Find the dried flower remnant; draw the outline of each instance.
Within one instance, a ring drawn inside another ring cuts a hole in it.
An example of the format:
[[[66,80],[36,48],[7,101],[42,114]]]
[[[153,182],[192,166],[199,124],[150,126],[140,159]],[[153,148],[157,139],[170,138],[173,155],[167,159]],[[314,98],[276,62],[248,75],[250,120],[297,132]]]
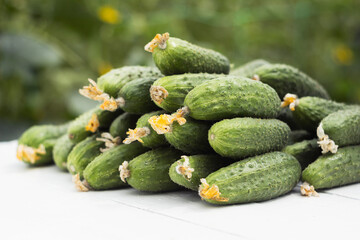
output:
[[[125,144],[129,144],[135,141],[139,141],[139,142],[143,143],[142,137],[145,137],[150,134],[150,129],[146,127],[141,128],[129,129],[127,130],[129,131],[125,133],[129,135],[128,136],[123,142]]]
[[[329,152],[333,153],[333,154],[337,152],[338,148],[338,144],[337,146],[334,141],[330,139],[328,135],[326,135],[322,126],[322,124],[321,122],[317,129],[317,135],[319,139],[318,143],[322,150],[322,154]]]
[[[17,159],[19,159],[21,161],[26,161],[32,163],[30,164],[34,164],[42,157],[39,155],[44,155],[46,154],[46,150],[44,145],[42,144],[40,144],[38,148],[34,148],[26,145],[20,144],[17,149],[17,155],[16,153]]]
[[[159,116],[152,116],[148,121],[154,130],[159,134],[164,134],[171,131],[171,127],[174,122],[176,121],[181,125],[182,125],[186,123],[186,119],[184,118],[188,113],[189,112],[187,107],[185,107],[178,110],[174,113],[170,115],[168,114],[162,114]]]
[[[312,196],[318,197],[320,195],[315,191],[314,186],[313,186],[306,182],[305,182],[301,185],[300,189],[301,195],[309,197]]]
[[[201,180],[200,178],[201,183],[199,189],[199,195],[200,195],[202,199],[206,199],[221,202],[226,202],[230,199],[219,196],[221,195],[221,194],[218,187],[214,184],[210,187],[208,183],[207,184],[206,179],[202,178]]]
[[[96,114],[93,114],[91,118],[85,128],[86,131],[94,132],[93,133],[97,131],[97,130],[100,125],[99,121]]]
[[[121,144],[121,139],[118,135],[118,137],[113,137],[110,133],[106,132],[105,132],[103,133],[102,133],[100,138],[96,138],[97,141],[101,141],[105,143],[105,148],[100,148],[100,151],[103,152],[107,151],[116,146],[120,144]]]
[[[150,89],[150,95],[152,100],[157,103],[160,104],[164,101],[163,100],[167,98],[168,94],[168,92],[164,87],[160,86],[152,86]]]
[[[299,100],[297,96],[298,95],[288,93],[288,94],[285,95],[283,99],[285,100],[281,103],[281,107],[283,108],[289,106],[289,107],[291,111],[295,111],[295,107],[299,104]]]
[[[191,168],[190,166],[189,157],[187,156],[182,156],[180,157],[184,159],[184,162],[178,161],[177,162],[178,165],[177,165],[175,169],[177,173],[183,176],[186,180],[190,181],[192,176],[192,172],[194,172],[194,168]]]
[[[260,76],[256,74],[254,76],[253,74],[252,80],[259,81],[260,81]]]
[[[153,52],[156,47],[159,47],[161,49],[166,49],[167,45],[166,42],[169,38],[170,36],[168,32],[167,32],[163,34],[156,34],[152,41],[145,45],[144,50],[149,52]]]
[[[77,190],[82,192],[86,192],[90,190],[89,186],[85,186],[89,184],[85,184],[85,182],[80,180],[80,176],[78,172],[76,175],[73,175],[72,180],[75,185],[75,186]]]
[[[125,184],[126,182],[126,178],[130,177],[130,170],[128,169],[128,165],[129,165],[128,161],[125,161],[119,166],[120,178]]]

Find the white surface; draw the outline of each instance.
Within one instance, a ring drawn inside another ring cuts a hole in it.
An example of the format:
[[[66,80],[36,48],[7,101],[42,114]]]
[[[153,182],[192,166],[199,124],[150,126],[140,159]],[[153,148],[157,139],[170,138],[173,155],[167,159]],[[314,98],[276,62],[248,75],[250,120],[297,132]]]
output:
[[[59,171],[55,166],[36,168],[31,168],[15,159],[16,141],[5,143],[0,143],[0,182],[1,186],[0,209],[0,240],[31,239],[41,240],[46,239],[80,239],[84,240],[97,239],[238,239],[347,239],[360,239],[360,184],[352,185],[322,192],[319,197],[306,198],[300,196],[298,187],[285,196],[267,202],[220,207],[210,205],[200,200],[196,192],[186,191],[158,194],[142,193],[130,188],[121,190],[90,192],[76,192],[70,174]]]

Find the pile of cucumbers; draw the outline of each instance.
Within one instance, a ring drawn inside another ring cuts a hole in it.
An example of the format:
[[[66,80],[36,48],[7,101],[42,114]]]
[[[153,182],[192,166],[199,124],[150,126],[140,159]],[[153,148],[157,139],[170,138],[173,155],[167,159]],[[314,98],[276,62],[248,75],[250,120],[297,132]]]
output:
[[[156,35],[154,39],[145,46],[146,51],[151,52],[156,67],[138,66],[127,66],[111,70],[94,81],[89,79],[90,84],[79,90],[82,95],[100,103],[66,124],[33,126],[22,134],[18,142],[17,158],[33,167],[54,163],[61,169],[71,173],[76,187],[81,191],[115,189],[129,186],[141,191],[158,192],[172,191],[186,188],[198,192],[201,199],[214,204],[231,204],[264,201],[283,195],[291,191],[302,179],[301,194],[307,196],[318,196],[315,191],[360,182],[360,106],[331,101],[327,92],[318,82],[292,66],[272,63],[264,60],[255,60],[231,70],[229,60],[218,52],[200,47],[165,33]]]

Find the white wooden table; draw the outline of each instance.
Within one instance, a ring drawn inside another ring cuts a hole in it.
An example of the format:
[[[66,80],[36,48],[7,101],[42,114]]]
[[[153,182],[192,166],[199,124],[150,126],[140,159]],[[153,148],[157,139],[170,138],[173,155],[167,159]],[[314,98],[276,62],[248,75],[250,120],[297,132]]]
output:
[[[220,239],[337,239],[341,240],[360,239],[360,183],[331,190],[320,192],[320,197],[305,198],[299,195],[299,186],[285,196],[267,202],[220,207],[210,205],[200,200],[196,192],[185,191],[157,194],[142,193],[130,188],[126,189],[109,191],[77,192],[68,173],[59,171],[55,166],[31,168],[22,163],[15,158],[16,141],[0,143],[0,181],[1,185],[0,206],[0,240],[31,239],[41,240],[56,239],[79,239],[83,240],[98,239],[102,240],[115,239]]]

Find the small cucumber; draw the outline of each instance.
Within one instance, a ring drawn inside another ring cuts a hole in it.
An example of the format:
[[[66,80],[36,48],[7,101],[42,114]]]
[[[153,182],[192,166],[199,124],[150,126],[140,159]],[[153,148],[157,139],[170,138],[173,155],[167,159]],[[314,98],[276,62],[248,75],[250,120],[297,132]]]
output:
[[[301,174],[301,167],[298,161],[291,155],[281,152],[273,152],[249,158],[232,164],[226,167],[220,169],[212,173],[204,179],[201,180],[202,184],[200,185],[199,194],[203,200],[213,204],[229,204],[253,202],[265,201],[282,195],[292,190],[298,182]]]
[[[318,146],[317,139],[314,139],[310,140],[304,140],[300,142],[295,143],[291,145],[286,146],[282,151],[295,157],[299,162],[303,170],[304,169],[308,166],[308,165],[316,160],[321,154],[321,148]]]
[[[222,156],[233,158],[242,158],[262,154],[268,152],[281,150],[286,144],[290,133],[290,129],[287,124],[275,119],[265,119],[243,118],[236,118],[232,119],[223,120],[214,124],[210,129],[208,135],[209,143],[216,152]]]
[[[191,156],[182,156],[181,159],[172,164],[169,170],[169,175],[172,181],[182,186],[192,190],[197,191],[200,183],[200,179],[207,177],[211,173],[227,165],[229,165],[229,161],[217,155],[195,155]]]
[[[310,140],[314,138],[315,136],[314,134],[310,134],[310,133],[304,130],[295,130],[290,132],[289,137],[287,144],[287,145],[291,145],[304,140]]]
[[[302,176],[302,180],[314,186],[315,189],[331,188],[348,184],[360,182],[360,146],[358,145],[356,146],[350,146],[341,148],[334,154],[327,154],[319,157],[316,161],[312,163],[303,171]]]
[[[58,168],[62,170],[67,171],[67,162],[68,156],[71,151],[75,145],[75,143],[74,143],[69,139],[68,134],[66,134],[64,135],[58,139],[57,139],[53,149],[53,159]]]
[[[206,81],[214,79],[225,75],[215,74],[199,73],[195,74],[189,73],[187,74],[174,75],[163,77],[154,82],[150,90],[150,95],[155,104],[167,111],[173,112],[180,108],[184,105],[184,100],[189,91],[193,89],[196,86]]]
[[[136,123],[139,117],[140,116],[128,113],[124,113],[120,115],[111,123],[109,130],[110,134],[114,137],[115,137],[119,136],[121,139],[125,139],[127,135],[126,133],[130,127],[130,129],[134,129],[136,127]]]
[[[153,59],[156,65],[164,75],[171,75],[187,73],[221,73],[228,74],[230,69],[230,64],[228,59],[221,54],[212,50],[203,48],[180,39],[169,36],[168,32],[163,35],[159,34],[149,43],[145,47],[146,51],[152,52]]]
[[[247,77],[252,78],[254,75],[254,71],[260,67],[264,65],[271,64],[267,61],[262,59],[256,59],[238,67],[230,71],[230,75],[234,75]]]
[[[226,118],[239,117],[248,117],[271,118],[277,117],[280,111],[280,107],[281,101],[274,89],[267,85],[260,82],[242,77],[232,76],[227,77],[223,77],[203,83],[197,86],[188,93],[185,99],[184,104],[187,108],[191,117],[200,120],[221,120]]]
[[[59,137],[66,133],[69,124],[64,124],[62,125],[43,125],[33,126],[26,130],[21,136],[18,141],[17,158],[27,164],[34,166],[39,166],[49,164],[53,162],[53,157],[52,153],[55,143]]]
[[[128,185],[126,183],[122,182],[119,176],[119,166],[125,161],[130,161],[135,157],[147,151],[148,149],[143,147],[140,143],[134,143],[129,145],[123,144],[117,146],[101,154],[95,158],[92,162],[88,164],[83,173],[84,178],[86,182],[85,186],[89,186],[90,189],[99,190],[103,190],[123,187]]]
[[[282,64],[268,64],[263,66],[256,69],[254,73],[256,75],[259,77],[260,81],[269,85],[274,88],[281,98],[285,96],[285,94],[290,93],[295,94],[300,97],[307,96],[315,96],[327,99],[329,99],[329,96],[326,90],[320,84],[304,73],[293,67],[288,65]]]
[[[140,78],[132,81],[128,83],[123,86],[119,93],[119,104],[120,108],[126,112],[137,114],[142,114],[150,112],[159,109],[154,103],[151,99],[149,92],[151,85],[159,78],[155,77],[147,77],[145,78]]]
[[[170,180],[169,173],[169,169],[172,164],[177,160],[178,160],[183,153],[179,151],[172,148],[159,148],[157,149],[151,150],[134,158],[134,159],[129,162],[125,161],[120,168],[120,173],[121,179],[125,181],[132,187],[138,190],[142,191],[159,192],[176,190],[181,187]]]

